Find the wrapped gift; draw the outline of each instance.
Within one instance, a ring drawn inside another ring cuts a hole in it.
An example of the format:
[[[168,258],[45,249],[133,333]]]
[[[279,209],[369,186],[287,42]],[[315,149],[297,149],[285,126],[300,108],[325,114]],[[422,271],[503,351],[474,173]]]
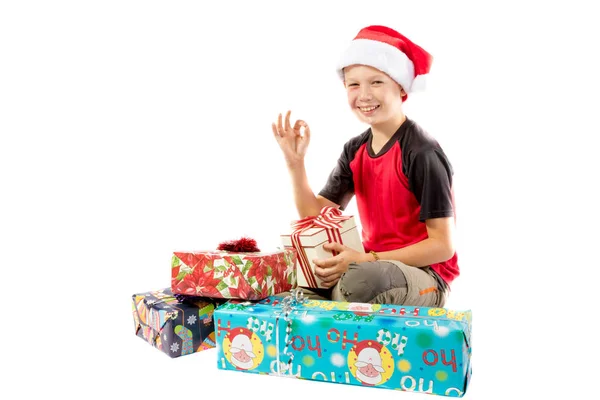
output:
[[[169,288],[132,295],[132,310],[136,335],[173,358],[215,347],[214,338],[213,312],[216,306],[224,302],[214,302],[209,299],[195,298],[188,300],[178,300],[173,294]]]
[[[272,252],[257,252],[221,250],[211,251],[183,252],[174,252],[172,259],[172,274],[171,287],[174,293],[203,296],[214,298],[255,300],[263,299],[269,296],[289,291],[297,286],[296,265],[296,252],[292,249],[279,249]]]
[[[471,371],[471,312],[436,308],[384,305],[311,300],[302,301],[292,296],[284,297],[273,296],[258,302],[230,301],[218,307],[214,312],[218,368],[223,369],[296,378],[425,393],[462,398],[467,388]]]
[[[293,222],[291,233],[280,235],[284,248],[294,248],[298,254],[298,286],[310,288],[323,288],[321,281],[314,273],[313,259],[323,259],[332,257],[338,254],[324,249],[323,244],[337,242],[364,254],[364,248],[353,216],[343,216],[340,210],[332,207],[324,207],[319,215],[309,217]]]

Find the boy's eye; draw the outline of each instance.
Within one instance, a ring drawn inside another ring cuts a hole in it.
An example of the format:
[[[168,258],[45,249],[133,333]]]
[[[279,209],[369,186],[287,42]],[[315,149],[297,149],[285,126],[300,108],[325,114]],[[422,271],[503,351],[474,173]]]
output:
[[[379,80],[377,80],[372,83],[376,84],[382,84],[383,82]]]
[[[356,83],[352,83],[347,86],[351,87],[354,86],[358,86],[358,84]]]

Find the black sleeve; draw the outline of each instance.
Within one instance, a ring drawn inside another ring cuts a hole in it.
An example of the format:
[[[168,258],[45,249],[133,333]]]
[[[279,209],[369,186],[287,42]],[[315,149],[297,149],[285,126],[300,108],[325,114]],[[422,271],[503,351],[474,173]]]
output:
[[[352,172],[349,165],[351,158],[349,144],[346,144],[338,160],[337,164],[330,174],[326,183],[322,189],[318,194],[339,205],[341,210],[345,209],[352,198],[354,194],[354,185]]]
[[[454,215],[452,196],[452,177],[453,173],[451,164],[441,149],[431,148],[420,150],[415,156],[409,167],[408,174],[409,188],[415,196],[421,207],[419,219],[422,223],[427,219],[445,217],[450,217]]]

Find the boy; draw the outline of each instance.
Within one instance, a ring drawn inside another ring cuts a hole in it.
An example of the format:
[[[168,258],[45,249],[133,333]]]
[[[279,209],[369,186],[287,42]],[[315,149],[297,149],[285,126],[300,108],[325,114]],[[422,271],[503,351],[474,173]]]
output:
[[[315,273],[329,290],[324,296],[337,301],[443,307],[452,281],[460,274],[453,242],[454,210],[452,187],[452,166],[438,143],[413,121],[405,116],[401,106],[411,92],[418,90],[432,63],[432,56],[395,30],[382,26],[370,26],[361,30],[341,57],[338,72],[346,88],[349,105],[359,120],[368,124],[370,128],[346,142],[336,165],[322,190],[315,196],[308,183],[303,160],[310,140],[310,130],[306,122],[299,120],[291,127],[289,110],[282,125],[282,114],[271,128],[283,152],[293,183],[295,202],[301,218],[318,215],[322,207],[330,206],[344,210],[352,197],[356,196],[365,253],[360,253],[337,243],[326,244],[325,249],[339,253],[328,259],[314,260]]]

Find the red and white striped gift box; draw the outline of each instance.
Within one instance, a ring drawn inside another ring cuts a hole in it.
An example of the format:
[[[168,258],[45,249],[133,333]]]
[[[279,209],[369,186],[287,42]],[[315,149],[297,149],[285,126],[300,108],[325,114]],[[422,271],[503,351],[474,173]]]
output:
[[[281,241],[285,248],[293,248],[298,252],[297,271],[298,286],[310,288],[322,288],[321,282],[314,272],[313,259],[323,259],[333,257],[337,253],[324,250],[323,245],[327,243],[337,242],[360,252],[364,252],[364,248],[353,216],[343,216],[340,210],[332,207],[324,207],[319,216],[309,217],[293,222],[291,232],[281,235]]]

